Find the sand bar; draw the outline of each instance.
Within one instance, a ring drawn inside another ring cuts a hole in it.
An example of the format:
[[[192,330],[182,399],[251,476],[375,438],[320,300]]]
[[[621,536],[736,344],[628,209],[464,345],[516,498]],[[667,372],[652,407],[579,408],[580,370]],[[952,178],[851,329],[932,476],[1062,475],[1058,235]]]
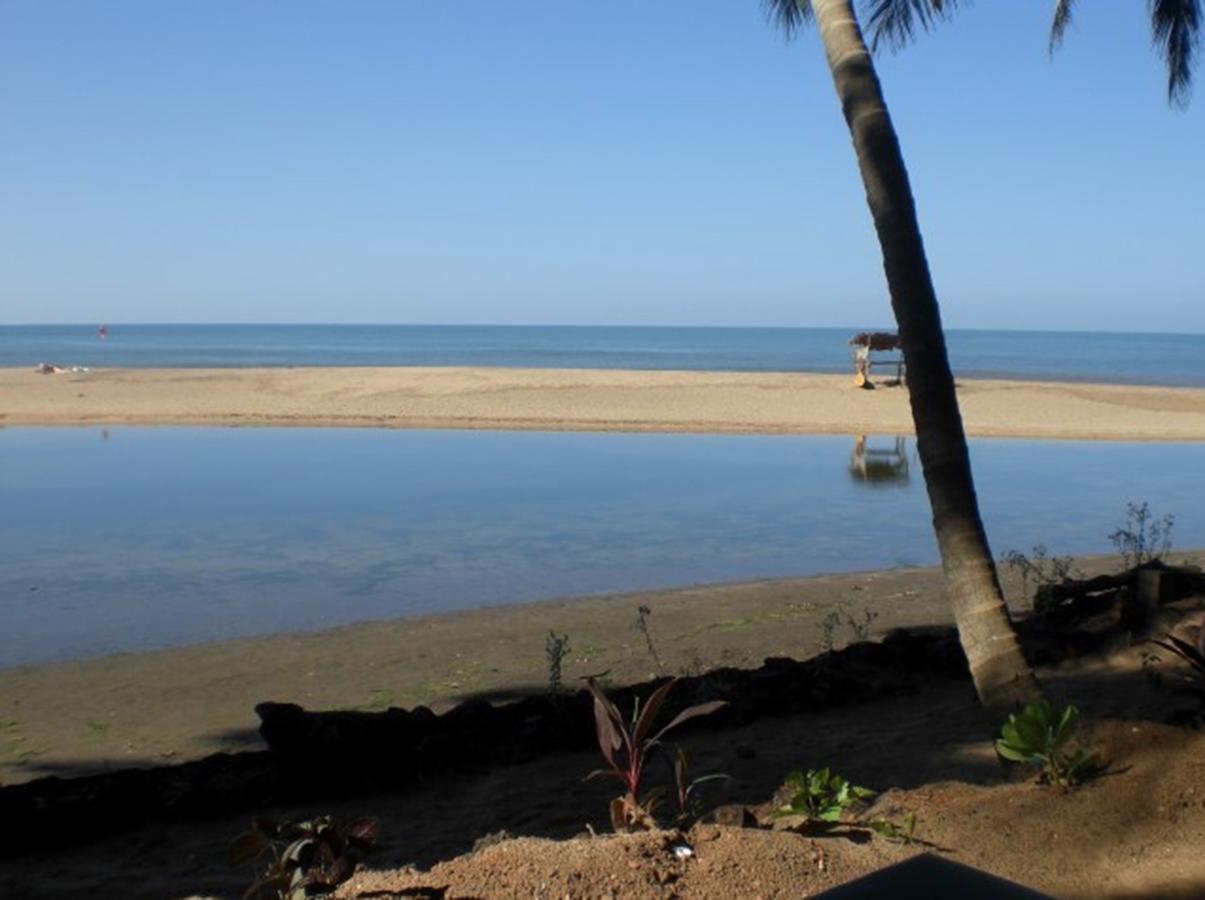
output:
[[[27,369],[0,369],[0,425],[169,425],[356,427],[802,434],[910,433],[912,429],[906,389],[896,386],[857,390],[850,376],[817,374],[483,368],[398,368],[114,369],[42,375]],[[973,436],[1071,439],[1205,441],[1205,389],[985,380],[961,380],[958,390],[968,433]]]

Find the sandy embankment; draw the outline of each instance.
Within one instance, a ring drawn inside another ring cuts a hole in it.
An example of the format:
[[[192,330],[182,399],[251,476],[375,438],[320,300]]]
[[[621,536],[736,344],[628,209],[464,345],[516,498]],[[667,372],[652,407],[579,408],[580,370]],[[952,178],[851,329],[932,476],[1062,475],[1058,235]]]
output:
[[[0,369],[0,425],[227,425],[761,433],[911,433],[912,427],[906,391],[898,386],[858,391],[849,376],[807,374],[471,368],[279,368],[271,369],[117,369],[43,376],[25,369]],[[959,396],[968,433],[973,436],[1079,439],[1205,441],[1205,389],[969,380],[960,384]]]

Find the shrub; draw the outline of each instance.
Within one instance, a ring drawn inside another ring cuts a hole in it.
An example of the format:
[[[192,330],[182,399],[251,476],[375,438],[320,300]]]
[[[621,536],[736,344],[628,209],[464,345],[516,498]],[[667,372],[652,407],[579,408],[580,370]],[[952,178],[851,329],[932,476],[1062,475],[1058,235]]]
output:
[[[779,817],[801,815],[812,821],[830,823],[839,821],[847,809],[876,796],[874,791],[854,785],[826,767],[820,770],[796,771],[789,773],[784,783],[791,791],[789,800],[775,811],[774,815]]]
[[[559,696],[563,691],[563,661],[570,651],[570,642],[567,634],[558,635],[555,631],[550,630],[546,639],[545,652],[548,670],[548,677],[549,691],[552,696]]]
[[[1137,504],[1127,503],[1127,518],[1124,526],[1108,536],[1122,558],[1127,569],[1142,565],[1163,557],[1169,552],[1171,545],[1171,534],[1174,524],[1174,516],[1167,515],[1157,519],[1152,516],[1148,503]]]
[[[1040,768],[1041,782],[1067,787],[1077,784],[1099,767],[1096,752],[1086,745],[1081,735],[1081,721],[1077,707],[1070,705],[1057,713],[1048,701],[1042,700],[1027,705],[1020,711],[1009,716],[996,743],[997,753],[1006,760]]]
[[[1022,580],[1022,592],[1026,600],[1031,599],[1030,588],[1031,582],[1040,596],[1043,588],[1065,583],[1084,576],[1075,566],[1071,557],[1051,556],[1045,544],[1035,544],[1029,555],[1017,550],[1010,550],[1005,554],[1004,561],[1008,567],[1019,574]]]
[[[324,816],[307,821],[281,824],[262,818],[256,819],[253,830],[237,837],[229,849],[229,863],[236,866],[270,854],[271,860],[266,870],[243,895],[244,900],[300,900],[313,894],[330,893],[337,886],[351,877],[360,858],[377,842],[378,824],[375,819],[345,820]]]

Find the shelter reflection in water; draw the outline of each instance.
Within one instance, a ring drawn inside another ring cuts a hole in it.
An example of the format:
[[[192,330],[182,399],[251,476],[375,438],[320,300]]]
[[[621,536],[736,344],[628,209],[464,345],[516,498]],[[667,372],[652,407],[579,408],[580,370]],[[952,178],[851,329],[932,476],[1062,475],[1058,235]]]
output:
[[[874,486],[906,486],[910,480],[910,464],[907,445],[907,439],[903,436],[897,436],[892,439],[880,439],[893,441],[889,446],[872,446],[867,435],[857,435],[850,459],[849,470],[854,481]]]

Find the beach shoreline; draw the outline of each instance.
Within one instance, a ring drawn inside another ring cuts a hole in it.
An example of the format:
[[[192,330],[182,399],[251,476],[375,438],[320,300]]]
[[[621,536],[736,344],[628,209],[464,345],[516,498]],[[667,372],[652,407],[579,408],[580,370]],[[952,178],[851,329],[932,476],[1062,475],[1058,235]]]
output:
[[[201,426],[312,427],[762,434],[912,434],[913,428],[906,388],[881,381],[876,390],[859,390],[845,374],[481,368],[329,368],[183,369],[101,369],[45,375],[26,369],[0,368],[0,426]],[[1134,441],[1205,441],[1205,389],[1053,382],[960,379],[959,398],[967,434],[972,437]]]
[[[473,696],[498,702],[548,690],[550,634],[568,639],[562,662],[564,684],[575,691],[589,675],[620,685],[665,675],[698,674],[720,667],[757,668],[768,657],[806,658],[864,637],[880,637],[892,629],[952,625],[939,566],[842,573],[547,600],[360,623],[320,631],[276,634],[0,669],[0,783],[12,784],[51,774],[79,775],[110,769],[175,763],[209,754],[262,748],[254,706],[265,700],[297,703],[311,709],[379,709],[427,705],[439,712]],[[1002,566],[1001,577],[1015,613],[1028,610],[1019,574]],[[1122,565],[1116,556],[1077,559],[1085,576],[1115,571]]]

